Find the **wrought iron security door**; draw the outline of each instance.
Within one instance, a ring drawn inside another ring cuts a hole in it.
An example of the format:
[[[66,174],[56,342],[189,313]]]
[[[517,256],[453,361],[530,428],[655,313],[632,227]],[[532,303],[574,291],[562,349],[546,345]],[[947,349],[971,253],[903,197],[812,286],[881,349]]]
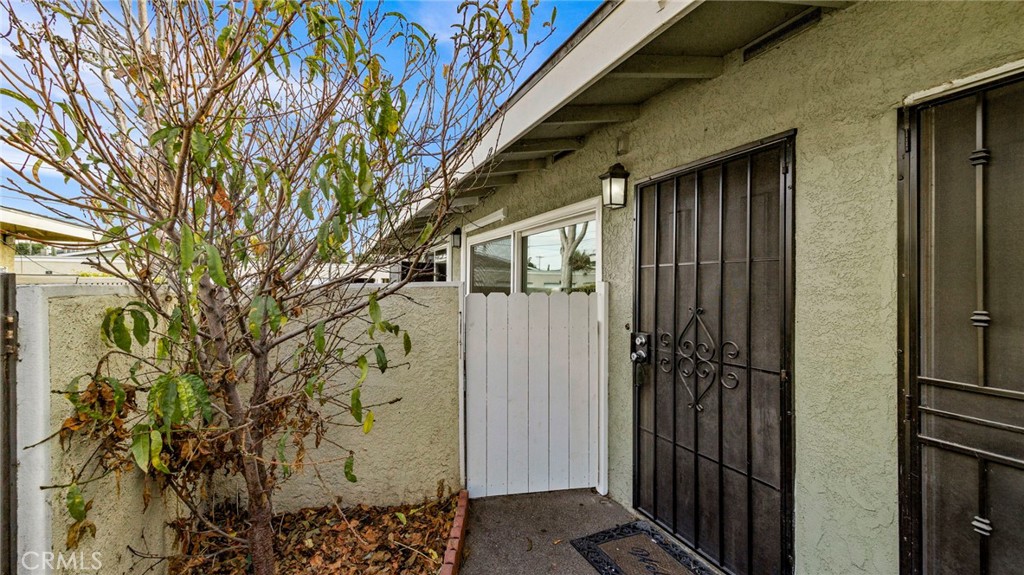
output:
[[[901,275],[902,375],[905,402],[900,406],[902,419],[901,506],[904,573],[1010,574],[1024,571],[1024,286],[1024,79],[1018,77],[906,111],[901,146],[904,189]]]
[[[721,155],[637,186],[637,259],[634,322],[635,399],[634,502],[636,508],[727,573],[791,573],[792,479],[790,359],[792,228],[793,134],[789,133]]]

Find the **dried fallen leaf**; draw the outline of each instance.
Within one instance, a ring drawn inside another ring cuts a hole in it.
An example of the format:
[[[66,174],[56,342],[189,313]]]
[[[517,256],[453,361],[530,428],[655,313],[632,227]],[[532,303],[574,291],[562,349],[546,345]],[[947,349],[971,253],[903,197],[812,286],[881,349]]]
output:
[[[416,506],[409,505],[386,508],[378,508],[361,505],[344,509],[343,514],[334,506],[306,509],[276,516],[274,526],[280,526],[276,540],[279,572],[300,575],[437,575],[454,517],[457,499],[450,495],[437,500],[432,500]],[[222,538],[194,526],[192,531],[178,534],[183,554],[171,562],[170,575],[245,575],[247,567],[245,548],[224,551],[231,546]],[[225,522],[233,527],[232,531],[244,532],[247,523],[237,509],[218,509],[218,518],[225,517]]]

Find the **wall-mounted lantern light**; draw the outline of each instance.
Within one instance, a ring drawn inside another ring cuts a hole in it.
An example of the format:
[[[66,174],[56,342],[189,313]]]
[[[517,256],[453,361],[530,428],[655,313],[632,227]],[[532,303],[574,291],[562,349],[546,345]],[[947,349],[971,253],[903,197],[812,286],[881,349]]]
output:
[[[602,183],[602,190],[603,204],[605,208],[615,209],[625,207],[626,203],[626,187],[629,174],[621,163],[617,163],[610,167],[609,171],[599,177]]]
[[[462,232],[461,227],[456,227],[451,234],[451,246],[454,248],[461,248],[462,240]]]

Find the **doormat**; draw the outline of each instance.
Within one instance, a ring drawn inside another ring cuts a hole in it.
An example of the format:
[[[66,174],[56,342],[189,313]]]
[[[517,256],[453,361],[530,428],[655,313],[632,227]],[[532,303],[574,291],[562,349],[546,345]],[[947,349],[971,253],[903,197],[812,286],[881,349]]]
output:
[[[574,548],[602,575],[713,575],[713,572],[706,568],[689,553],[680,546],[669,541],[646,522],[638,521],[570,541]]]

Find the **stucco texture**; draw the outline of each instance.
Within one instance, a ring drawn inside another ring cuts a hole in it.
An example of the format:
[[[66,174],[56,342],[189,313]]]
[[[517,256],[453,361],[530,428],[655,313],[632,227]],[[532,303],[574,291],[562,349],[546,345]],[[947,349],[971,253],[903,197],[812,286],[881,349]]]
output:
[[[795,557],[797,573],[898,573],[897,366],[897,112],[905,96],[1024,57],[1024,3],[863,3],[825,15],[820,23],[745,64],[737,52],[728,56],[724,73],[715,79],[671,89],[646,103],[638,120],[591,133],[583,149],[540,172],[521,174],[518,183],[485,198],[465,220],[475,220],[505,206],[509,215],[498,227],[599,194],[597,176],[618,160],[628,168],[633,181],[796,127],[795,256]],[[628,340],[633,294],[633,210],[605,210],[603,224],[603,279],[610,284],[609,417],[609,473],[611,496],[628,506],[632,496],[632,395]],[[629,152],[616,157],[616,139],[628,135]]]
[[[328,430],[332,440],[354,452],[354,472],[359,481],[351,484],[344,476],[342,463],[348,453],[326,442],[307,455],[307,462],[324,461],[316,470],[309,467],[282,483],[274,501],[276,511],[288,511],[308,506],[329,504],[340,496],[342,504],[392,505],[417,502],[436,495],[438,483],[443,481],[447,489],[460,490],[458,373],[459,291],[456,286],[408,286],[381,301],[382,316],[409,332],[413,349],[408,357],[404,356],[401,339],[386,335],[378,338],[384,345],[392,367],[382,374],[373,366],[360,394],[363,405],[368,406],[401,398],[397,403],[374,407],[375,423],[370,433],[365,435],[356,427],[335,427]],[[352,423],[351,417],[344,415],[338,421]]]
[[[167,519],[177,516],[176,504],[170,497],[162,498],[157,488],[153,487],[150,505],[144,509],[142,474],[134,469],[117,477],[113,475],[81,486],[85,501],[94,500],[87,518],[97,526],[96,537],[84,536],[78,548],[70,553],[78,554],[78,569],[54,569],[56,574],[88,572],[82,565],[91,566],[93,552],[98,552],[102,567],[98,572],[111,575],[143,572],[156,562],[131,553],[129,546],[141,554],[166,555],[172,552],[172,534],[164,527]],[[100,338],[100,325],[106,308],[125,304],[130,299],[122,296],[77,295],[73,297],[57,297],[49,300],[50,377],[52,390],[63,391],[75,377],[94,370],[98,359],[108,349]],[[65,484],[95,449],[95,444],[76,436],[68,451],[61,450],[55,439],[50,445],[53,483]],[[68,553],[65,546],[67,528],[73,521],[67,511],[65,501],[66,489],[54,489],[50,499],[52,511],[53,551]],[[50,401],[50,427],[55,431],[74,410],[63,395],[53,394]],[[164,572],[165,563],[159,563],[153,572],[157,574]]]
[[[409,357],[404,357],[401,338],[379,337],[393,366],[383,374],[373,368],[363,387],[362,401],[365,406],[401,399],[395,403],[374,408],[376,425],[365,436],[358,426],[330,428],[329,438],[355,453],[356,484],[345,480],[343,462],[348,453],[324,441],[320,449],[309,448],[306,468],[281,484],[275,496],[276,512],[335,503],[382,505],[419,502],[436,494],[439,482],[455,492],[461,487],[459,458],[458,379],[458,287],[450,286],[414,286],[381,300],[382,315],[410,332],[413,345]],[[140,553],[161,556],[176,553],[166,522],[184,511],[170,494],[163,498],[154,485],[149,509],[143,509],[142,474],[133,470],[116,478],[112,476],[81,487],[86,500],[95,500],[88,518],[97,525],[96,537],[83,537],[78,565],[90,565],[93,551],[101,552],[102,574],[142,573],[154,562],[134,555],[129,546]],[[72,297],[55,297],[49,300],[50,389],[62,392],[74,377],[93,370],[99,357],[108,349],[100,337],[99,328],[105,308],[126,304],[131,298],[115,295],[89,295],[86,288]],[[50,444],[53,483],[65,483],[96,446],[78,437],[66,453],[53,440]],[[54,553],[64,551],[67,528],[72,521],[65,508],[65,490],[58,489],[50,497]],[[52,394],[50,401],[50,428],[56,431],[73,410],[63,395]],[[230,483],[221,485],[220,493],[233,498],[236,491]],[[161,574],[167,564],[161,562],[152,573]],[[55,570],[60,575],[78,570]],[[342,416],[342,423],[352,422],[348,416]],[[314,468],[310,462],[324,462]]]

